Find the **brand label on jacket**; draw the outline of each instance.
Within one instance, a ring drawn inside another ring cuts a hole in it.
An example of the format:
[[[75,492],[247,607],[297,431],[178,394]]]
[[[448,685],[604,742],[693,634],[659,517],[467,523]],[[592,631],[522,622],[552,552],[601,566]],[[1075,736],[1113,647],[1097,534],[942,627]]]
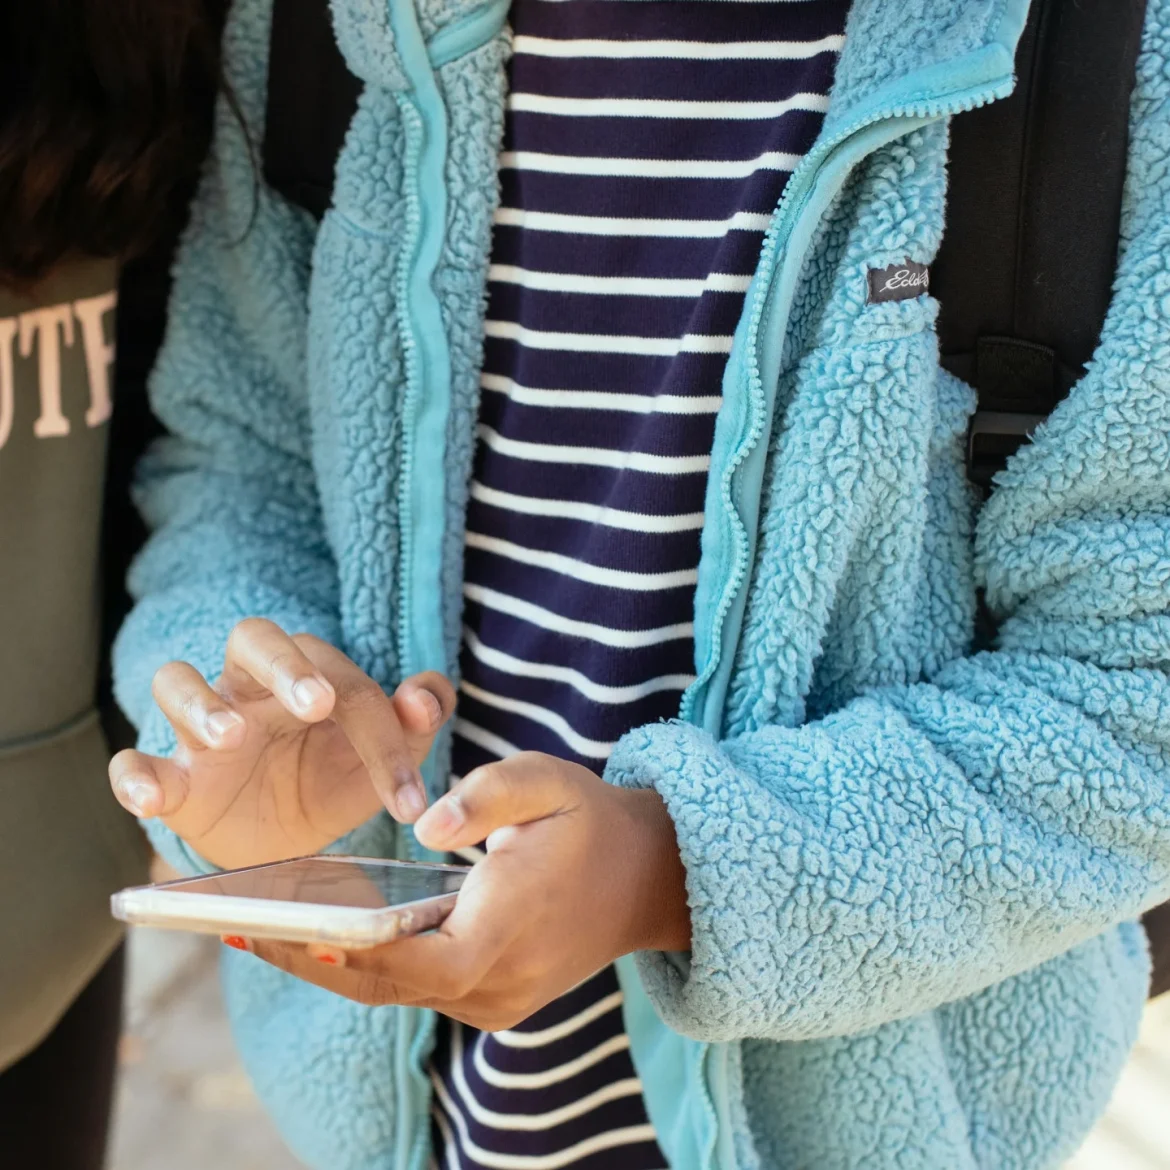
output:
[[[925,265],[910,260],[881,269],[869,269],[868,274],[868,304],[911,299],[929,291],[929,268]]]

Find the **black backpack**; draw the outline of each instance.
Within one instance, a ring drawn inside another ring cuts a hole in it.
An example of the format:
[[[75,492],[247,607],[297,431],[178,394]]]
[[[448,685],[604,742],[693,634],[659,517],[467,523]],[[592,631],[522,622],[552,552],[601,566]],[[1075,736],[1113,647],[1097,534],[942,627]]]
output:
[[[978,407],[970,428],[968,469],[971,479],[987,491],[993,475],[1078,380],[1095,348],[1111,297],[1127,151],[1129,106],[1146,0],[1035,0],[1017,54],[1018,86],[1011,97],[953,119],[947,230],[931,275],[931,290],[941,303],[939,331],[943,365],[977,389]],[[361,91],[333,41],[325,0],[276,0],[272,28],[266,135],[262,148],[264,178],[269,185],[319,218],[330,203],[334,164]],[[1170,906],[1169,902],[1144,918],[1156,961],[1152,995],[1170,989]],[[994,632],[984,619],[982,637],[988,641]]]
[[[968,476],[985,492],[1008,458],[1078,380],[1097,345],[1112,293],[1128,142],[1128,114],[1147,0],[1034,0],[1016,58],[1018,85],[1009,98],[958,116],[953,120],[946,233],[931,273],[931,291],[940,302],[939,331],[942,365],[976,389],[978,403],[968,437]],[[1155,960],[1151,996],[1170,990],[1170,906],[1167,902],[1143,918]],[[987,641],[995,634],[984,614],[980,636]]]

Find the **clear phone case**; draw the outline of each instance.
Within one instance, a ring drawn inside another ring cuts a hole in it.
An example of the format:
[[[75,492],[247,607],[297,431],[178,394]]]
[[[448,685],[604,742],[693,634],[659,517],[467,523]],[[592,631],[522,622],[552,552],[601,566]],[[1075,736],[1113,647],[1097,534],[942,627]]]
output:
[[[469,867],[407,862],[340,855],[320,855],[128,889],[111,896],[113,917],[132,924],[213,934],[233,934],[298,942],[322,942],[353,949],[369,948],[437,927],[450,912]]]

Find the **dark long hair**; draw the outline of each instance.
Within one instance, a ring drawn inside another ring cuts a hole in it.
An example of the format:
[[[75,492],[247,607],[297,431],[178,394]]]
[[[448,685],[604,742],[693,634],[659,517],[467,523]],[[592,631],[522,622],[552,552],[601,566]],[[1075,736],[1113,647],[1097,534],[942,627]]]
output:
[[[226,0],[0,0],[0,285],[29,286],[70,254],[129,258],[142,252],[181,217],[209,143],[214,95],[220,83],[219,37]]]

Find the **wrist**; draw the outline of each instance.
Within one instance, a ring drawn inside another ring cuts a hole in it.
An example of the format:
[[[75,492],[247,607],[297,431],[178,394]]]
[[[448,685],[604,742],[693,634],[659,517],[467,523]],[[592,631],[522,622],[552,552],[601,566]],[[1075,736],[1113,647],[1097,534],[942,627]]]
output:
[[[634,909],[629,950],[687,951],[691,944],[691,925],[686,886],[686,871],[680,856],[674,824],[662,799],[655,791],[644,790],[619,790],[630,814],[634,829],[631,853],[635,868],[635,886],[631,903]]]

